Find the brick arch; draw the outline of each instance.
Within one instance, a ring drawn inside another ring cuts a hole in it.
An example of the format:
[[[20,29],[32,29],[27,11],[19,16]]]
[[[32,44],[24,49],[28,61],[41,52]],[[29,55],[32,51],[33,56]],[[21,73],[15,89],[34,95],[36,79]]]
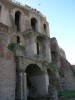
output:
[[[21,12],[22,15],[25,15],[23,11],[21,9],[17,8],[13,8],[11,11],[12,14],[12,12],[15,13],[17,11]]]
[[[27,66],[32,64],[38,66],[42,72],[43,70],[42,65],[38,63],[36,63],[32,61],[25,61],[28,63],[25,64],[25,68],[22,70],[26,70]]]
[[[29,74],[31,74],[31,70],[33,72],[33,70],[35,75],[38,74],[40,75],[44,73],[43,72],[40,67],[36,64],[32,64],[34,63],[30,64],[26,67],[25,72],[27,72],[29,68],[30,73],[29,71]],[[34,69],[35,69],[35,70],[34,71]],[[32,73],[32,74],[33,74],[34,73]]]

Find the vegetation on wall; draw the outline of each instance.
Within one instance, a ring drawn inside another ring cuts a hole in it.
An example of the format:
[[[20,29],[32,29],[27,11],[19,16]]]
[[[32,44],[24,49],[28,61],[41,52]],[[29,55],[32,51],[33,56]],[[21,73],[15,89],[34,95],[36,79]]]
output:
[[[61,78],[65,77],[64,72],[60,67],[59,72],[59,74]]]
[[[23,51],[25,51],[25,47],[19,44],[13,43],[12,43],[8,45],[8,49],[9,49],[15,54],[17,49],[19,49]]]
[[[59,71],[57,63],[52,62],[52,63],[49,64],[48,67],[52,72],[52,75],[50,77],[50,84],[55,87],[58,88],[59,86]]]
[[[53,72],[57,71],[55,70],[58,69],[57,63],[52,63],[54,62],[48,64],[48,69],[49,67],[52,72]]]

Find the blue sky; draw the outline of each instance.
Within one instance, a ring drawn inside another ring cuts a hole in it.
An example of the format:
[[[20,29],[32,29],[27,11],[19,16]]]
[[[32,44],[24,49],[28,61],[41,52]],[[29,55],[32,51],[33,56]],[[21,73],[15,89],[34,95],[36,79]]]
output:
[[[66,55],[67,59],[71,64],[75,64],[75,52],[74,54],[75,48],[75,44],[74,46],[75,40],[75,0],[15,0],[21,2],[22,4],[26,4],[34,8],[35,8],[45,15],[48,22],[49,22],[50,34],[51,37],[56,37],[58,41],[59,46],[65,50]]]

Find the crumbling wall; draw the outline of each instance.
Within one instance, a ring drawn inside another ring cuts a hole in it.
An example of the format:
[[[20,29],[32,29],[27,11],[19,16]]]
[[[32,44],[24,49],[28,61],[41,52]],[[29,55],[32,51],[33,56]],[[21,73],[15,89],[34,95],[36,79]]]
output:
[[[63,70],[64,74],[65,84],[64,82],[65,88],[63,89],[68,90],[75,90],[75,80],[72,69],[70,68],[72,67],[70,63],[66,60],[63,58],[60,59],[61,65],[61,69]]]

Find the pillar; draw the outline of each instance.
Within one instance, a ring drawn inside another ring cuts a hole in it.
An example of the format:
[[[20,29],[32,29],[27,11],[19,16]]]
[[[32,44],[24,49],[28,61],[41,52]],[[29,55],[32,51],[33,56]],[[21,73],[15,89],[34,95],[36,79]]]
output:
[[[23,72],[17,72],[17,76],[16,89],[16,100],[27,100],[27,95],[26,82],[26,74]]]

